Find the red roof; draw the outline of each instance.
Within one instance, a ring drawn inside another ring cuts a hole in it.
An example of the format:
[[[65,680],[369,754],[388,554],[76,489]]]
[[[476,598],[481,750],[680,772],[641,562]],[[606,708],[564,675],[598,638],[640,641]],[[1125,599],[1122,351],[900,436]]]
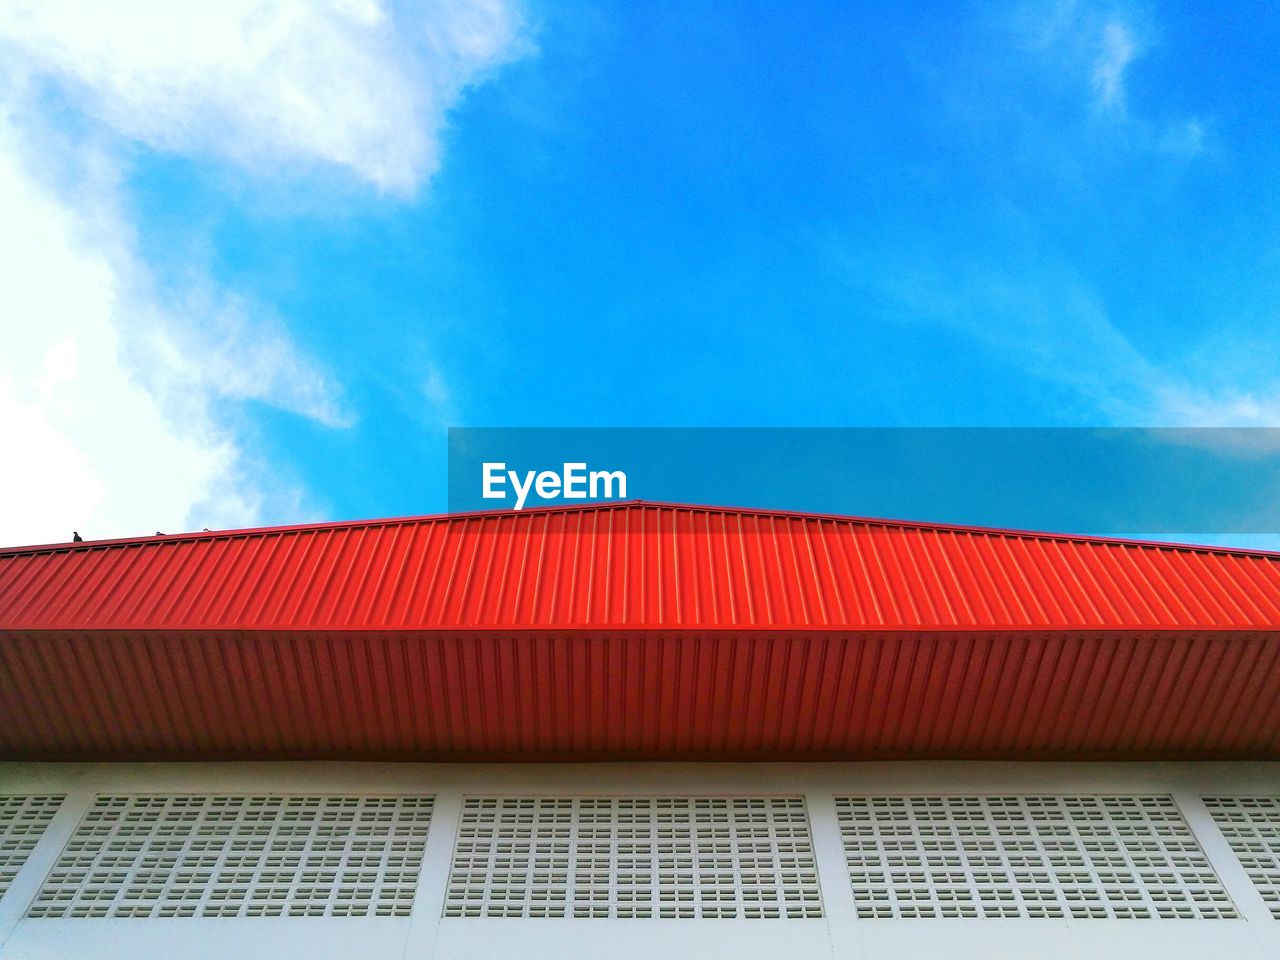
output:
[[[262,529],[0,550],[0,626],[11,628],[138,629],[551,629],[652,628],[750,629],[1271,628],[1280,626],[1280,554],[765,511],[631,503]]]
[[[481,757],[1280,756],[1280,554],[778,512],[633,502],[15,548],[0,551],[0,753],[11,756],[348,756]]]

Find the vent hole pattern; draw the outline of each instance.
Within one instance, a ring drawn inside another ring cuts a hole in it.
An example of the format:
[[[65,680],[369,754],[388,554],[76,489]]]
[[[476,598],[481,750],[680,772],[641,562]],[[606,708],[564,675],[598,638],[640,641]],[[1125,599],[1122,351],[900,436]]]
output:
[[[930,797],[846,797],[835,800],[858,917],[865,918],[934,918],[1217,919],[1237,917],[1235,907],[1171,797],[1011,796]]]
[[[27,796],[0,796],[0,899],[4,896],[56,813],[64,798],[60,795],[31,795]]]
[[[802,798],[471,798],[465,798],[444,911],[445,917],[702,918],[790,919],[822,917],[822,904],[806,808]]]
[[[404,917],[410,914],[432,810],[431,797],[103,796],[96,799],[67,844],[28,913],[36,918],[317,917]]]
[[[1210,797],[1203,799],[1214,820],[1274,917],[1280,920],[1280,797]]]

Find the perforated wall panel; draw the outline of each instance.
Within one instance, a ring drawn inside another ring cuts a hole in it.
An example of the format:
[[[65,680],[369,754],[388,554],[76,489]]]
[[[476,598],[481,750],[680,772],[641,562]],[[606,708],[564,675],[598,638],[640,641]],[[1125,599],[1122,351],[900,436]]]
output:
[[[1211,797],[1204,800],[1215,821],[1274,917],[1280,920],[1280,797]]]
[[[1172,798],[1161,796],[1121,797],[1067,796],[837,797],[837,811],[858,915],[863,918],[1232,918],[1238,914]]]
[[[61,795],[25,795],[21,796],[0,796],[0,898],[3,897],[54,816],[63,799]]]
[[[361,917],[409,916],[432,812],[431,797],[206,796],[104,796],[97,798],[67,844],[28,913],[33,917],[75,918],[246,917],[317,916]]]
[[[444,912],[447,917],[781,918],[821,918],[822,905],[806,809],[802,798],[759,797],[639,798],[471,798],[465,799]]]

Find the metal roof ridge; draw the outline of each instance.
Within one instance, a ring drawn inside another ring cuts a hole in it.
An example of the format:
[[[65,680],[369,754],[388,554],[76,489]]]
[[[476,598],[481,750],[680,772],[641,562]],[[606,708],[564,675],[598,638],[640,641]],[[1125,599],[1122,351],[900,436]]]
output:
[[[0,547],[0,557],[71,552],[120,547],[159,545],[290,534],[503,517],[625,509],[639,507],[729,515],[817,520],[918,531],[967,533],[992,537],[1072,542],[1136,548],[1255,557],[1280,561],[1280,551],[1251,548],[1125,538],[1121,537],[964,524],[769,508],[634,499],[599,501],[577,504],[551,504],[520,509],[498,509],[277,525],[68,542]]]

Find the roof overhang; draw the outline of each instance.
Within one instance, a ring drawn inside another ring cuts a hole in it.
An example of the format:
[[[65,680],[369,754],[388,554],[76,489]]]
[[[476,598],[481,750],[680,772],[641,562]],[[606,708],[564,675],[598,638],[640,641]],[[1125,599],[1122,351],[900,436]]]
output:
[[[1265,553],[763,511],[628,503],[561,509],[224,532],[0,551],[0,757],[8,759],[389,758],[424,760],[815,759],[956,758],[1011,759],[1280,759],[1280,556]]]
[[[1280,636],[1271,631],[754,631],[214,631],[46,631],[0,632],[0,757],[17,759],[364,758],[432,760],[821,759],[1274,759],[1280,756]]]

